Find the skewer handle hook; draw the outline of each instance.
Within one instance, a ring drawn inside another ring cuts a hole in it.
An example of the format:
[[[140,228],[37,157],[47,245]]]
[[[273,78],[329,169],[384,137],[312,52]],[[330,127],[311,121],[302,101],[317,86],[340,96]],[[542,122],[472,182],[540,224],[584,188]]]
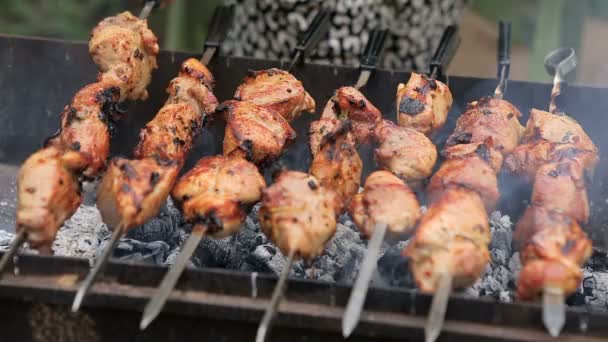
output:
[[[511,22],[499,21],[499,35],[497,57],[498,55],[498,64],[497,75],[499,82],[493,96],[496,98],[502,98],[506,92],[507,88],[507,83],[510,71],[511,59],[510,61],[511,49]]]
[[[360,89],[366,85],[372,73],[378,66],[383,56],[385,48],[385,44],[388,33],[388,29],[375,29],[370,32],[368,40],[360,59],[360,74],[356,84],[355,83],[355,88]]]
[[[454,25],[449,25],[444,31],[438,46],[434,53],[430,63],[430,78],[435,79],[445,79],[446,77],[445,72],[455,55],[460,43],[460,37],[458,33],[458,27]]]
[[[557,115],[557,99],[562,92],[562,88],[566,83],[566,76],[576,68],[577,64],[577,58],[574,49],[562,47],[552,51],[546,55],[544,62],[545,68],[548,74],[554,77],[549,108],[549,112]]]
[[[204,52],[201,61],[203,64],[208,65],[212,58],[220,47],[222,43],[225,39],[229,31],[233,24],[234,18],[234,5],[227,6],[220,6],[216,7],[211,20],[211,23],[208,28],[208,34],[203,47]]]
[[[8,250],[5,252],[0,260],[0,281],[2,278],[2,276],[7,265],[10,264],[13,259],[20,249],[20,248],[27,240],[27,232],[23,228],[15,237]]]
[[[331,22],[331,11],[321,9],[317,14],[309,25],[306,31],[300,34],[298,43],[295,48],[292,58],[287,71],[290,71],[295,65],[299,61],[306,57],[317,45],[320,41],[328,32]]]

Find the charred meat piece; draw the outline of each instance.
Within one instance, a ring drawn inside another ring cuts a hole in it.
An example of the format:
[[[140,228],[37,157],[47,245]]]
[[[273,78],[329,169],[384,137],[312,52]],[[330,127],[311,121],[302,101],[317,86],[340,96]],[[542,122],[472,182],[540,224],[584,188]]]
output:
[[[555,212],[577,221],[578,223],[583,224],[587,222],[589,217],[589,207],[582,166],[574,160],[545,164],[539,168],[534,179],[532,198],[532,204],[550,211]]]
[[[356,194],[351,201],[348,211],[353,220],[362,234],[367,238],[371,237],[376,224],[379,223],[385,223],[391,235],[398,237],[411,233],[414,227],[421,215],[419,204],[415,195],[409,187],[401,180],[391,173],[386,171],[375,171],[367,177],[363,192]]]
[[[428,195],[431,203],[441,198],[446,190],[453,187],[460,187],[474,191],[480,195],[488,212],[493,211],[500,196],[496,175],[492,167],[477,155],[472,155],[464,158],[450,159],[445,161],[431,179],[427,188]]]
[[[532,109],[524,133],[522,144],[515,149],[511,155],[505,159],[506,167],[513,173],[527,176],[532,181],[539,166],[547,163],[556,162],[566,159],[576,159],[583,167],[584,171],[593,172],[598,160],[598,149],[585,132],[578,122],[568,116],[552,114],[541,110]]]
[[[16,225],[17,231],[26,230],[30,247],[49,252],[57,232],[67,218],[72,216],[77,209],[81,202],[80,185],[76,175],[80,171],[88,164],[87,158],[84,154],[70,150],[64,151],[59,148],[50,146],[40,150],[29,157],[22,166],[18,178],[18,206],[16,214]]]
[[[446,145],[449,146],[466,143],[484,143],[491,139],[493,148],[505,154],[511,153],[520,142],[524,130],[519,121],[521,114],[512,104],[504,100],[487,97],[469,104],[466,111],[459,117],[454,131],[447,140]]]
[[[340,206],[340,202],[335,192],[322,186],[315,177],[302,172],[292,171],[283,171],[278,176],[273,184],[264,190],[262,198],[262,205],[258,214],[262,230],[280,249],[286,255],[293,251],[296,256],[309,260],[321,254],[326,244],[335,232],[337,223],[336,218]]]
[[[271,161],[279,157],[286,145],[295,139],[295,132],[284,118],[273,110],[255,104],[250,102],[229,100],[220,105],[217,110],[224,112],[226,123],[225,133],[223,145],[223,155],[233,154],[242,156],[256,164],[260,164]]]
[[[100,22],[92,31],[89,43],[89,52],[101,71],[99,81],[103,83],[115,83],[120,89],[120,102],[128,99],[133,100],[146,99],[148,94],[146,89],[151,79],[151,71],[157,68],[156,57],[159,51],[156,36],[148,29],[146,20],[141,20],[128,12],[124,12],[115,16],[109,17]]]
[[[313,113],[315,109],[315,103],[313,99],[305,90],[301,82],[288,72],[280,69],[273,68],[268,70],[256,71],[251,71],[249,75],[244,79],[242,84],[237,89],[234,98],[237,100],[251,102],[257,105],[262,106],[275,111],[285,118],[287,121],[291,121],[299,117],[303,111]]]
[[[211,156],[200,159],[195,167],[182,176],[175,186],[171,194],[174,201],[180,207],[186,221],[193,224],[199,224],[206,227],[208,233],[220,238],[228,236],[237,232],[245,220],[247,207],[259,201],[266,184],[255,165],[240,157]]]
[[[414,274],[418,287],[425,293],[434,293],[440,276],[443,272],[452,275],[454,288],[469,286],[483,273],[490,258],[488,247],[490,240],[490,232],[487,214],[481,197],[474,191],[462,188],[448,188],[439,199],[432,204],[422,218],[415,235],[403,253],[411,259],[411,268]]]
[[[383,120],[381,124],[377,127],[374,133],[374,139],[380,145],[375,150],[375,157],[376,161],[381,168],[390,171],[409,184],[413,186],[419,185],[421,181],[429,177],[437,160],[437,151],[435,145],[423,134],[411,128],[401,127],[387,120]]]
[[[89,164],[84,171],[84,175],[91,178],[97,176],[105,169],[110,147],[109,115],[108,106],[118,101],[119,88],[113,85],[99,82],[87,86],[80,90],[74,97],[71,104],[65,107],[61,115],[61,129],[59,133],[47,141],[48,145],[56,146],[61,149],[69,149],[81,152],[88,157]]]
[[[207,68],[197,60],[189,59],[183,63],[179,76],[172,80],[168,89],[169,97],[165,104],[153,119],[140,131],[140,141],[135,150],[135,156],[139,158],[154,157],[164,160],[175,160],[182,166],[191,148],[195,137],[203,125],[203,117],[213,114],[218,104],[217,100],[212,91],[213,77]]]
[[[440,129],[445,123],[453,102],[452,95],[449,89],[446,85],[439,81],[428,78],[425,74],[412,73],[410,78],[406,84],[399,84],[397,91],[396,101],[398,121],[399,125],[403,127],[410,127],[422,133],[428,135]]]
[[[442,157],[446,159],[461,159],[473,156],[478,156],[484,161],[497,173],[500,171],[503,163],[503,154],[492,146],[490,141],[483,143],[479,143],[459,144],[451,146],[446,146],[441,153]]]
[[[520,299],[535,299],[547,285],[561,289],[568,294],[574,292],[578,287],[582,279],[582,272],[580,268],[590,256],[592,249],[591,242],[576,221],[567,216],[532,204],[526,211],[517,224],[514,237],[520,248],[520,255],[523,266],[518,278],[517,294]]]
[[[103,221],[112,229],[119,227],[127,229],[139,226],[158,214],[161,206],[166,200],[179,173],[179,166],[177,162],[171,161],[163,161],[153,158],[130,160],[123,158],[113,158],[103,179],[97,190],[97,206],[100,211]]]
[[[320,147],[320,151],[315,155],[310,168],[310,174],[316,178],[324,188],[335,190],[343,204],[342,208],[349,204],[351,197],[356,194],[359,189],[362,170],[362,162],[357,152],[354,139],[350,132],[350,121],[345,121],[324,137]]]
[[[352,123],[352,132],[358,145],[369,141],[373,134],[374,128],[382,121],[382,116],[379,110],[360,92],[356,88],[350,87],[342,87],[337,90],[332,98],[328,101],[322,113],[320,120],[311,123],[310,130],[310,144],[313,155],[318,151],[318,147],[324,135],[333,130],[339,122],[347,120]]]

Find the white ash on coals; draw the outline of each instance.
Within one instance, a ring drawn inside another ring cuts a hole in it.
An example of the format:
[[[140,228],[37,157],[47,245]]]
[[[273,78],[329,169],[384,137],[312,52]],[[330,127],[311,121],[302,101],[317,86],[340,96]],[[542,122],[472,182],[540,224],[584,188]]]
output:
[[[219,267],[247,271],[280,273],[286,265],[285,257],[266,237],[261,231],[257,216],[260,204],[254,206],[247,218],[243,228],[238,234],[224,239],[204,238],[191,260],[191,267]],[[163,207],[159,216],[141,227],[131,230],[120,242],[114,254],[115,258],[158,264],[172,264],[189,234],[189,227],[185,225],[180,213],[169,200]],[[354,224],[346,214],[340,218],[334,237],[327,244],[325,253],[309,262],[297,261],[290,272],[292,277],[348,284],[354,281],[366,250],[367,241],[362,239]],[[508,302],[514,300],[516,279],[521,266],[518,253],[512,250],[512,234],[513,224],[510,218],[497,211],[489,215],[492,238],[490,246],[491,261],[482,277],[472,286],[462,291],[468,296],[485,297]],[[58,233],[53,249],[56,255],[85,257],[92,261],[105,247],[111,234],[103,222],[92,200],[85,203]],[[578,291],[568,298],[568,305],[583,305],[593,311],[608,311],[608,256],[595,253],[584,269],[584,279]],[[414,289],[416,285],[408,266],[408,259],[401,254],[409,241],[405,240],[383,245],[372,282],[376,286],[392,286]],[[0,250],[6,250],[14,235],[0,229]]]

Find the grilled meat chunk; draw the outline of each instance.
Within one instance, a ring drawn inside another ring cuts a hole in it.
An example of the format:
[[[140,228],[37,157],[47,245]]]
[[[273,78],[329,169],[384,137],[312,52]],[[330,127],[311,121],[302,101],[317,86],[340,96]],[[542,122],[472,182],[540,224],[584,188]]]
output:
[[[519,121],[521,114],[512,104],[507,101],[490,97],[486,97],[478,101],[471,102],[468,106],[466,111],[459,117],[454,131],[447,140],[446,145],[451,146],[459,144],[478,143],[484,143],[490,140],[492,141],[493,148],[505,154],[511,153],[519,143],[523,134],[524,128]]]
[[[574,292],[578,287],[582,279],[582,272],[580,268],[590,256],[592,251],[591,241],[587,238],[577,221],[567,216],[540,206],[532,205],[526,211],[517,224],[514,237],[520,248],[520,256],[523,266],[518,278],[517,294],[520,299],[528,300],[536,298],[544,288],[548,286],[562,289],[567,294]]]
[[[196,225],[202,225],[206,228],[208,233],[220,238],[236,233],[240,228],[246,217],[246,207],[250,206],[259,201],[266,184],[255,165],[240,157],[211,156],[200,159],[194,167],[179,179],[171,194],[174,201],[180,207],[186,221]]]
[[[163,161],[153,158],[131,160],[119,157],[113,158],[103,179],[97,190],[97,206],[105,223],[112,229],[129,229],[141,225],[158,214],[161,206],[166,200],[179,172],[179,164],[174,161]]]
[[[192,147],[194,137],[203,124],[202,116],[214,112],[217,101],[210,88],[213,84],[213,77],[206,67],[194,58],[183,62],[179,75],[171,81],[168,89],[169,97],[154,119],[145,126],[140,133],[140,141],[135,150],[136,160],[129,160],[122,158],[114,158],[98,190],[97,203],[105,223],[114,228],[120,223],[125,229],[140,225],[157,215],[176,181],[179,171],[183,165]]]
[[[268,70],[256,71],[251,71],[248,76],[244,79],[242,84],[237,89],[234,98],[237,100],[251,102],[257,105],[276,111],[288,121],[294,120],[300,116],[303,111],[313,113],[315,109],[315,104],[314,100],[305,90],[301,82],[288,72],[280,69],[273,68]]]
[[[223,155],[233,154],[242,156],[256,164],[260,164],[271,161],[279,157],[286,145],[295,139],[295,132],[284,118],[273,110],[255,104],[251,102],[230,100],[223,103],[218,107],[218,111],[223,111],[226,122],[225,134],[223,145]]]
[[[415,195],[411,190],[404,182],[388,171],[375,171],[368,176],[366,180],[363,192],[356,194],[353,198],[348,209],[350,215],[360,231],[366,238],[370,238],[377,223],[382,223],[387,224],[388,232],[395,236],[400,237],[406,234],[410,234],[421,215],[419,204]]]
[[[146,21],[138,19],[128,12],[124,12],[116,16],[106,18],[93,29],[89,45],[89,52],[101,71],[97,82],[84,87],[75,95],[70,105],[66,106],[61,116],[61,131],[47,142],[52,145],[59,146],[64,149],[77,150],[88,156],[90,164],[83,173],[87,177],[96,177],[104,170],[109,151],[110,133],[108,125],[112,119],[116,118],[113,109],[116,103],[129,99],[134,100],[148,98],[146,88],[150,81],[152,69],[156,69],[156,56],[159,50],[156,37],[147,27]]]
[[[439,81],[428,78],[425,74],[412,73],[410,78],[406,84],[399,84],[397,91],[396,101],[398,121],[399,125],[403,127],[410,127],[422,133],[428,135],[440,129],[445,123],[453,102],[452,95],[449,89],[446,85]]]
[[[342,87],[335,91],[334,95],[327,103],[319,120],[311,123],[309,132],[311,149],[314,155],[318,150],[319,145],[324,136],[331,131],[342,121],[349,120],[352,124],[352,132],[358,144],[365,143],[369,141],[377,124],[381,122],[382,116],[379,110],[359,91],[353,87]]]
[[[323,187],[334,190],[338,195],[343,207],[347,206],[352,196],[356,194],[359,189],[362,170],[362,162],[357,152],[354,139],[350,132],[350,121],[345,121],[324,137],[320,147],[320,151],[315,155],[310,168],[310,174],[316,178]]]
[[[157,68],[156,57],[159,51],[156,36],[148,29],[146,19],[142,20],[127,12],[103,19],[92,31],[89,46],[89,52],[101,71],[99,81],[103,83],[115,83],[120,89],[120,102],[128,99],[133,100],[146,99],[148,94],[146,89],[151,79],[151,71]]]
[[[80,185],[76,175],[80,171],[89,163],[85,154],[73,151],[64,151],[59,148],[51,146],[40,150],[29,157],[22,166],[18,178],[18,205],[16,215],[16,228],[18,232],[25,229],[31,247],[49,253],[57,232],[67,218],[72,216],[77,209],[81,202]]]
[[[293,251],[297,256],[309,260],[321,254],[325,245],[335,232],[337,214],[340,207],[340,202],[335,192],[322,186],[315,177],[302,172],[292,171],[283,171],[278,176],[273,184],[264,190],[262,198],[262,205],[258,214],[263,232],[279,247],[283,254],[287,255]]]
[[[421,181],[430,176],[437,159],[437,151],[435,145],[423,134],[411,128],[404,127],[400,127],[388,120],[383,120],[379,126],[375,129],[374,139],[380,146],[374,151],[376,161],[381,168],[390,171],[409,184],[413,186],[419,185]]]
[[[547,163],[556,162],[566,159],[576,159],[583,167],[584,171],[593,172],[598,160],[598,149],[577,121],[565,115],[557,115],[532,108],[524,133],[522,144],[515,149],[505,160],[507,169],[513,173],[523,175],[532,180],[540,166]]]
[[[504,158],[502,153],[498,149],[493,148],[491,139],[486,142],[482,142],[465,144],[459,144],[451,146],[446,146],[441,152],[442,157],[446,159],[461,159],[476,155],[484,161],[497,173],[501,170]]]
[[[442,197],[444,192],[451,187],[462,187],[477,192],[481,197],[488,212],[492,212],[495,208],[500,195],[496,175],[492,167],[477,155],[473,155],[466,157],[446,160],[432,177],[427,188],[427,192],[431,202],[435,201]]]
[[[156,157],[165,160],[175,160],[182,166],[191,148],[195,137],[203,125],[204,118],[213,113],[218,105],[218,101],[212,92],[213,77],[207,68],[197,60],[189,59],[183,63],[178,77],[172,80],[168,89],[169,97],[154,119],[147,124],[140,132],[140,141],[135,150],[136,158]]]
[[[453,276],[453,286],[456,288],[469,286],[480,276],[485,269],[490,257],[488,247],[491,238],[487,214],[482,199],[476,192],[467,189],[454,187],[448,188],[438,200],[431,204],[428,210],[422,218],[415,235],[403,253],[411,259],[411,268],[414,274],[418,287],[425,293],[433,293],[436,289],[441,274],[446,273]]]

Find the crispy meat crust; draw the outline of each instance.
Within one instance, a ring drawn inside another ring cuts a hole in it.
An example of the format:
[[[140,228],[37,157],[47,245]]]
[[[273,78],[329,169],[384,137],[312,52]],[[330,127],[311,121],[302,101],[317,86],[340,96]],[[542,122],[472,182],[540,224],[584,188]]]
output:
[[[302,172],[292,171],[285,171],[280,173],[273,184],[264,190],[262,198],[262,205],[258,214],[263,232],[281,249],[282,253],[286,255],[293,251],[297,256],[309,260],[321,254],[327,242],[335,232],[337,223],[336,218],[341,204],[334,191],[324,188],[315,177]]]
[[[410,78],[406,84],[399,84],[397,91],[396,102],[398,122],[401,127],[410,127],[424,134],[429,135],[438,130],[445,124],[449,110],[450,110],[453,102],[452,95],[448,87],[439,81],[428,78],[425,74],[412,73]]]
[[[288,121],[292,121],[299,117],[303,111],[313,113],[315,110],[315,104],[314,100],[305,90],[301,82],[288,72],[280,69],[272,68],[272,69],[257,71],[251,71],[241,84],[237,89],[234,98],[240,101],[247,101],[265,107],[278,113]]]

